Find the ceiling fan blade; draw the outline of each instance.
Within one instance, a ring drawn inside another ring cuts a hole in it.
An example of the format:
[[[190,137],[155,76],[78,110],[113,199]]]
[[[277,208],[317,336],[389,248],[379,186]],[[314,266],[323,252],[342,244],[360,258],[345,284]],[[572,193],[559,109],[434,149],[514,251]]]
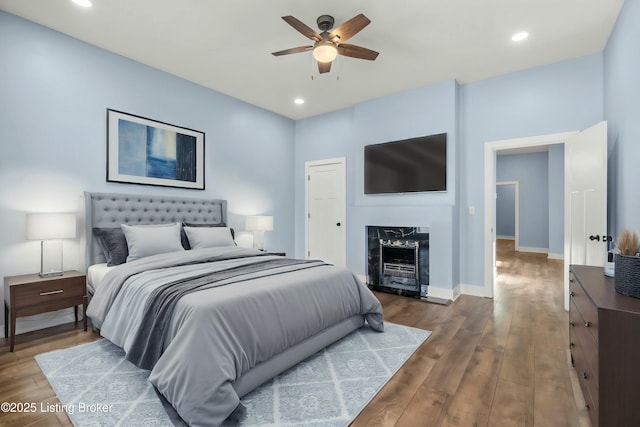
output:
[[[349,57],[368,60],[375,60],[380,53],[363,47],[350,44],[341,44],[337,46],[338,54]]]
[[[329,72],[331,68],[332,63],[330,62],[318,62],[318,67],[320,75],[321,74]]]
[[[302,47],[297,47],[284,50],[275,52],[272,52],[272,55],[277,56],[279,56],[291,54],[305,52],[309,51],[313,49],[313,46],[300,46]]]
[[[331,32],[328,39],[333,40],[337,35],[339,38],[338,42],[342,42],[346,41],[352,37],[360,31],[365,27],[371,22],[365,15],[360,14],[340,25]]]
[[[296,18],[289,15],[281,18],[295,29],[306,37],[311,39],[315,41],[319,41],[323,39],[318,33]]]

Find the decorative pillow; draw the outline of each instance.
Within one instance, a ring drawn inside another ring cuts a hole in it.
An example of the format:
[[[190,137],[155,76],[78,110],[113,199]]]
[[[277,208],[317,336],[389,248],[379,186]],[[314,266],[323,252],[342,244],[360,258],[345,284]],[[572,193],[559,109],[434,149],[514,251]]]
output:
[[[195,249],[224,246],[235,246],[235,244],[230,229],[226,227],[183,227],[188,238],[191,249]]]
[[[157,254],[179,251],[183,251],[184,249],[181,244],[180,235],[181,223],[172,223],[170,224],[148,225],[141,225],[133,226],[122,224],[121,227],[126,239],[128,250],[127,262],[149,256]]]
[[[184,227],[226,227],[226,224],[224,222],[220,223],[194,223],[182,222],[183,228],[181,232],[181,238],[182,246],[187,250],[191,249],[188,239],[184,230]],[[235,238],[235,234],[233,228],[230,228],[232,238]]]
[[[102,250],[108,266],[115,266],[126,262],[128,254],[128,248],[125,236],[121,228],[93,228],[93,233],[99,246]]]

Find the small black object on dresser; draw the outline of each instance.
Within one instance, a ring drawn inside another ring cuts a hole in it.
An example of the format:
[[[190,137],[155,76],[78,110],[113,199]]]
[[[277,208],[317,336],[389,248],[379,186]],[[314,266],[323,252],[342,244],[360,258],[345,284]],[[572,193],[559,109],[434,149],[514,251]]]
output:
[[[570,297],[569,328],[571,359],[576,371],[593,427],[602,426],[614,426],[619,427],[640,425],[640,335],[640,300],[619,294],[615,289],[614,279],[604,275],[601,267],[572,265],[570,272]]]

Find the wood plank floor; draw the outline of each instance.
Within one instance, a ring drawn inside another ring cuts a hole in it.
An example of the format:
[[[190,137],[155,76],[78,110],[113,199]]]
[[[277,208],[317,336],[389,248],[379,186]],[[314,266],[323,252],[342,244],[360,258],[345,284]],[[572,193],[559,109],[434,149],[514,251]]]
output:
[[[568,315],[563,308],[562,277],[562,261],[548,260],[544,254],[518,253],[513,250],[513,241],[498,240],[498,276],[494,299],[462,296],[449,306],[435,305],[389,294],[377,293],[384,307],[385,320],[434,331],[432,335],[354,421],[351,426],[526,426],[545,427],[572,426],[586,427],[590,426],[575,374],[568,361]],[[93,331],[84,332],[80,325],[69,324],[17,336],[15,353],[8,352],[8,340],[0,339],[0,402],[34,402],[57,403],[57,398],[33,358],[36,354],[95,340],[99,338]],[[64,413],[0,413],[0,426],[71,426],[70,422]]]

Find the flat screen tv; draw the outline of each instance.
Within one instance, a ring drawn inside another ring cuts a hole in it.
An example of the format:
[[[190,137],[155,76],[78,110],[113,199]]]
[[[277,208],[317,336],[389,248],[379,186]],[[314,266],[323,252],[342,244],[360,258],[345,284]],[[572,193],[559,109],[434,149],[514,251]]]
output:
[[[365,146],[364,163],[364,194],[377,194],[446,191],[447,155],[447,133],[439,134]]]

